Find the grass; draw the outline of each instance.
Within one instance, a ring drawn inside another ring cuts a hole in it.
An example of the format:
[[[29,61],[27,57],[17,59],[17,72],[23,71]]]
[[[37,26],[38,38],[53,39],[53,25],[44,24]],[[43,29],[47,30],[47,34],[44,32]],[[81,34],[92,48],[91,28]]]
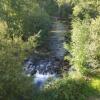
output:
[[[46,85],[44,89],[41,91],[37,91],[34,95],[33,100],[100,100],[100,77],[96,77],[96,74],[95,76],[91,75],[91,77],[89,76],[90,77],[86,76],[83,76],[79,75],[82,77],[77,78],[78,74],[74,73],[76,75],[76,79],[75,77],[73,78],[72,78],[68,76],[63,77],[65,78],[59,79],[57,80],[48,85]]]

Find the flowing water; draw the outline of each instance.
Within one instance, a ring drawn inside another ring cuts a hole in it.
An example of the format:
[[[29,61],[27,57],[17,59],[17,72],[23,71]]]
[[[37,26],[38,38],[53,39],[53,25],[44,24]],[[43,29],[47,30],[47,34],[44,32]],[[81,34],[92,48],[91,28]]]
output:
[[[52,29],[50,33],[49,40],[49,46],[51,50],[51,54],[50,57],[45,58],[37,59],[33,61],[31,60],[33,59],[27,59],[25,62],[25,64],[24,69],[27,75],[30,76],[34,76],[34,82],[37,86],[37,87],[41,88],[44,84],[49,78],[55,79],[58,76],[60,67],[61,66],[61,62],[63,59],[65,52],[64,48],[63,47],[63,43],[65,38],[64,33],[66,32],[65,27],[65,26],[62,22],[58,21],[57,21],[53,23],[53,25]]]
[[[54,21],[53,27],[51,31],[51,33],[50,42],[49,42],[52,53],[52,55],[53,55],[59,59],[63,59],[65,52],[65,48],[64,50],[63,44],[65,40],[65,33],[64,35],[65,31],[66,33],[65,26],[62,22],[58,21],[56,21],[55,23]]]

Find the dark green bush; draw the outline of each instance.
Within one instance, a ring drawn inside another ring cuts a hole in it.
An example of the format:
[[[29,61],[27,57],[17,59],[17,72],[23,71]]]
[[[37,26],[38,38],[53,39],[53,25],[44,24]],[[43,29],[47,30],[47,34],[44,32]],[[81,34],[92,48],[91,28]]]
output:
[[[58,14],[58,5],[56,1],[57,0],[41,0],[43,1],[39,0],[36,0],[37,3],[39,3],[40,7],[46,11],[50,16],[54,16]]]
[[[42,30],[40,34],[43,35],[41,36],[47,35],[48,32],[51,26],[51,20],[49,16],[46,12],[46,10],[42,9],[39,5],[38,3],[34,2],[34,0],[31,0],[30,2],[26,0],[20,0],[22,1],[18,0],[16,1],[14,0],[11,0],[7,1],[0,1],[1,8],[0,9],[0,14],[1,12],[0,18],[6,22],[7,24],[8,30],[7,28],[8,32],[8,35],[13,38],[13,35],[20,36],[22,36],[23,34],[24,40],[28,38],[29,36],[37,34],[40,30]]]
[[[12,42],[12,39],[8,38],[6,38],[0,35],[0,100],[24,100],[22,99],[27,100],[32,100],[33,90],[32,79],[27,77],[28,76],[24,75],[23,70],[23,65],[22,63],[30,53],[31,52],[32,52],[31,48],[33,48],[34,42],[32,42],[33,45],[32,45],[28,42],[24,43],[21,39],[22,38],[15,38],[15,36]],[[27,52],[25,51],[27,48]]]
[[[72,64],[77,67],[82,69],[86,68],[90,68],[94,67],[94,68],[100,65],[98,61],[99,59],[99,50],[98,52],[99,44],[99,39],[97,38],[100,38],[99,35],[99,30],[100,32],[99,25],[98,23],[99,22],[99,18],[97,18],[100,13],[99,10],[99,2],[95,1],[92,2],[91,0],[89,1],[85,1],[78,3],[80,4],[75,5],[74,9],[73,10],[73,16],[74,14],[72,25],[72,54],[73,58],[72,59]],[[96,21],[98,20],[98,22]]]
[[[39,92],[38,94],[33,97],[36,97],[32,99],[35,100],[33,99],[42,100],[87,100],[87,97],[93,94],[92,93],[94,90],[94,94],[96,92],[95,89],[94,89],[90,86],[89,86],[88,82],[87,82],[83,79],[68,79],[68,77],[64,78],[66,79],[62,78],[64,79],[60,79],[45,87],[44,91]]]

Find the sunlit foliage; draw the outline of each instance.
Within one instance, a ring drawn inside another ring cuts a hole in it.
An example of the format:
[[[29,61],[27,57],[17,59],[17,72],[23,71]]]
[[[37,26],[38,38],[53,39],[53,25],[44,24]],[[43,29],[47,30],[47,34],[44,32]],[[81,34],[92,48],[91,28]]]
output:
[[[38,3],[37,4],[34,0],[30,0],[30,2],[26,0],[10,0],[6,1],[2,0],[1,2],[0,0],[0,14],[1,12],[0,17],[2,21],[3,19],[6,23],[8,28],[7,29],[8,35],[11,37],[13,37],[13,35],[20,36],[24,36],[24,39],[27,39],[30,35],[34,35],[34,34],[38,33],[38,31],[42,30],[41,34],[47,34],[51,25],[50,22],[50,18],[46,11],[41,8]]]
[[[88,96],[100,96],[100,40],[100,0],[0,0],[0,100],[88,100]],[[65,34],[66,40],[63,42],[67,42],[68,45],[65,44],[65,48],[67,49],[70,56],[64,58],[69,60],[71,65],[75,68],[76,72],[72,71],[66,74],[62,74],[63,78],[55,81],[51,83],[46,85],[43,90],[38,92],[34,87],[33,89],[32,79],[26,76],[23,72],[23,61],[30,55],[32,55],[33,51],[38,50],[35,48],[39,47],[43,48],[45,40],[49,38],[49,30],[51,30],[53,21],[55,21],[51,19],[55,16],[64,19],[66,24],[67,22],[68,30]]]
[[[99,26],[100,21],[99,23],[100,18],[98,16],[100,15],[99,8],[99,3],[96,1],[90,1],[92,2],[88,1],[87,2],[83,1],[85,2],[81,2],[74,7],[73,14],[74,16],[72,26],[73,27],[72,34],[72,52],[73,58],[72,62],[73,62],[75,66],[85,68],[87,67],[90,68],[94,67],[92,68],[100,67],[99,59],[100,57],[100,53],[99,49],[100,47],[99,45],[100,41],[99,42],[100,35],[100,31],[99,33],[100,29],[99,27],[100,25]]]
[[[31,53],[34,48],[34,43],[33,41],[31,45],[30,43],[30,39],[29,42],[24,42],[20,39],[22,38],[13,37],[13,41],[11,38],[8,37],[4,38],[6,37],[2,35],[2,37],[0,34],[0,100],[21,100],[19,99],[30,100],[32,97],[33,90],[32,87],[33,89],[32,83],[32,79],[27,77],[24,73],[23,70],[23,64],[24,58],[25,60],[27,56]],[[32,39],[31,40],[32,42]]]

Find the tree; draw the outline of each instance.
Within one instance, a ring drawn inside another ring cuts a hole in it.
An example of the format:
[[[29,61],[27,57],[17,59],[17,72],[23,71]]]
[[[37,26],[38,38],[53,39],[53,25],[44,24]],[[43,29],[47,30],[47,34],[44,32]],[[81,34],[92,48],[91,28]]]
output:
[[[89,68],[95,68],[99,66],[100,65],[99,62],[99,39],[97,38],[100,38],[99,35],[100,28],[99,27],[99,20],[98,16],[100,15],[99,8],[99,3],[97,1],[93,1],[89,0],[91,1],[83,1],[78,4],[76,4],[73,11],[73,16],[74,14],[72,26],[73,27],[72,32],[72,56],[73,56],[72,60],[72,64],[80,69]]]
[[[26,0],[20,0],[22,1],[18,0],[17,1],[15,0],[2,1],[4,0],[0,1],[1,8],[0,12],[1,10],[1,19],[5,20],[6,24],[7,23],[9,36],[12,37],[14,36],[12,35],[20,36],[25,35],[23,36],[27,35],[26,38],[28,38],[28,36],[36,34],[41,28],[42,32],[41,35],[44,31],[44,33],[48,33],[49,27],[51,26],[50,22],[51,24],[50,20],[51,22],[49,15],[44,11],[46,10],[42,10],[39,5],[38,3],[37,3],[33,0],[30,1],[30,2]]]

